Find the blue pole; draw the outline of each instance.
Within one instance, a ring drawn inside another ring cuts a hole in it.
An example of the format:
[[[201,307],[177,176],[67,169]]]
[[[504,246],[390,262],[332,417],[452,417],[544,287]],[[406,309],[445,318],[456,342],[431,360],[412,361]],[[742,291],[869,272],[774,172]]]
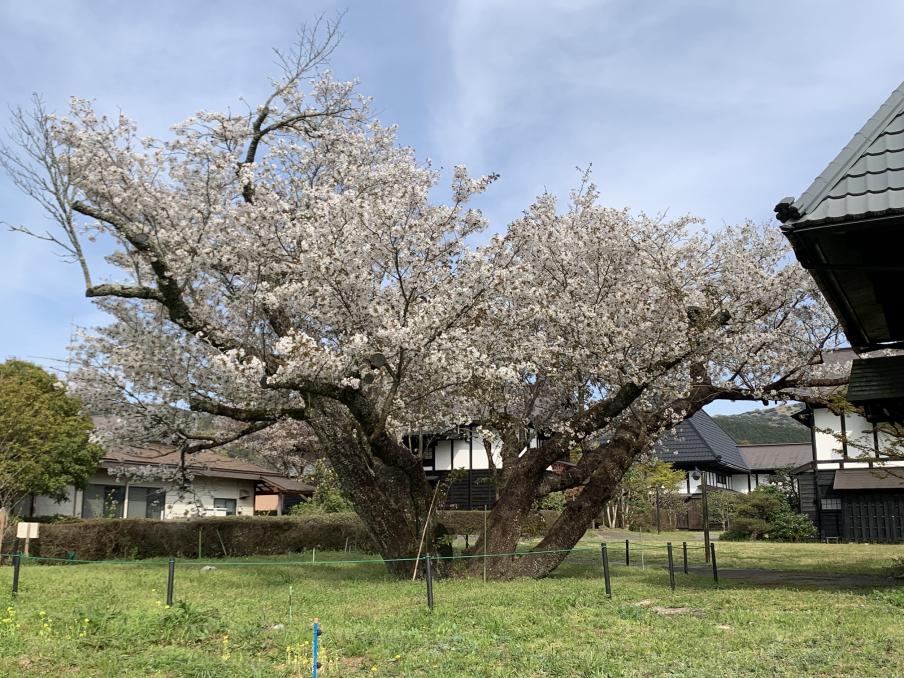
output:
[[[313,625],[313,662],[312,677],[317,678],[318,670],[321,666],[318,660],[319,640],[319,636],[321,633],[319,626],[319,619],[315,619]]]

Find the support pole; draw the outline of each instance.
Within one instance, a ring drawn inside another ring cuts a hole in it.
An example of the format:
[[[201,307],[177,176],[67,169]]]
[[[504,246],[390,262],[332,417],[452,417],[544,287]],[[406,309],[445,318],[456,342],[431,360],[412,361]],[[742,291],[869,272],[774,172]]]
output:
[[[719,583],[716,555],[715,543],[711,542],[709,545],[710,548],[709,551],[711,558],[711,562],[714,582]]]
[[[682,542],[683,554],[683,570],[684,574],[689,574],[688,561],[688,554],[687,541]]]
[[[321,667],[318,657],[319,653],[319,637],[322,633],[319,623],[319,619],[315,617],[313,624],[313,645],[312,678],[317,678],[318,671]]]
[[[169,606],[173,606],[174,573],[175,575],[175,559],[170,558],[168,564],[168,578],[167,583],[166,604]]]
[[[18,591],[19,583],[21,560],[21,554],[17,552],[12,555],[13,568],[12,591],[13,596],[17,595]]]
[[[612,593],[610,576],[608,552],[607,544],[603,543],[601,546],[601,554],[603,573],[605,585],[605,592],[607,597],[611,599]]]
[[[433,584],[431,559],[431,555],[429,553],[425,556],[426,574],[427,598],[428,609],[432,610],[434,605],[433,588]]]
[[[629,539],[625,539],[625,565],[630,567],[630,544]]]
[[[673,554],[673,546],[671,542],[667,542],[667,546],[668,568],[669,573],[670,583],[671,590],[674,591],[676,587],[676,583],[674,567]]]
[[[701,479],[702,485],[702,517],[704,537],[705,556],[708,563],[710,555],[710,534],[709,517],[708,494],[708,484],[706,474],[703,470]]]
[[[657,534],[661,534],[661,523],[660,500],[660,487],[661,486],[657,485],[655,490],[656,504],[656,524]]]

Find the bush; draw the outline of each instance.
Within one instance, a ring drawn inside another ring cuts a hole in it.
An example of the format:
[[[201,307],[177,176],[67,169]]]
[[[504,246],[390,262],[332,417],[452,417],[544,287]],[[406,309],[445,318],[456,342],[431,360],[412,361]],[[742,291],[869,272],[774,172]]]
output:
[[[735,518],[732,522],[732,528],[719,538],[730,541],[735,540],[765,538],[776,541],[801,541],[813,538],[816,533],[816,528],[808,517],[793,510],[786,496],[777,488],[765,485],[741,497],[737,503]]]
[[[777,541],[792,542],[806,541],[812,539],[816,536],[816,530],[815,526],[808,516],[788,510],[781,512],[774,517],[772,523],[772,530],[769,534],[769,538]]]
[[[904,556],[900,556],[896,557],[893,557],[892,562],[890,569],[890,574],[892,577],[904,579]]]
[[[311,498],[292,507],[290,511],[291,515],[304,515],[312,513],[322,514],[327,513],[349,513],[354,511],[351,504],[343,495],[339,486],[338,478],[330,466],[323,460],[317,460],[314,465],[314,472],[305,475],[305,480],[315,485],[315,490]]]
[[[241,517],[205,518],[189,521],[160,521],[141,519],[100,519],[42,525],[40,539],[33,543],[35,555],[65,559],[68,552],[74,552],[79,560],[135,559],[158,557],[197,558],[200,537],[201,555],[207,557],[273,555],[297,552],[307,549],[342,550],[348,541],[357,551],[374,552],[373,544],[360,520],[354,514],[324,514],[295,518]]]
[[[233,517],[201,518],[188,521],[162,521],[143,519],[99,519],[58,522],[42,525],[39,539],[32,543],[32,555],[55,558],[65,558],[72,551],[79,560],[137,559],[160,557],[197,558],[200,535],[201,556],[210,558],[284,554],[314,548],[325,550],[343,550],[347,544],[356,551],[375,553],[376,549],[363,524],[355,514],[310,512],[300,516],[282,517]],[[436,517],[451,535],[476,534],[483,531],[484,511],[440,511]],[[521,532],[528,537],[543,535],[548,522],[559,516],[554,512],[532,515]]]

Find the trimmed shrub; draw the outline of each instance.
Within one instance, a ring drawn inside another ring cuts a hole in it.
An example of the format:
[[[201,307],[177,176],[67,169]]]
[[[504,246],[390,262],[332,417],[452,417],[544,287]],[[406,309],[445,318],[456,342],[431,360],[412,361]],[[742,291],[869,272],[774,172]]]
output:
[[[376,549],[363,524],[354,513],[312,513],[298,516],[272,517],[268,516],[200,518],[187,521],[163,521],[144,519],[110,519],[70,520],[42,525],[39,539],[32,543],[32,555],[54,558],[65,558],[72,552],[78,560],[139,559],[161,557],[197,558],[200,537],[201,556],[211,558],[285,554],[315,548],[325,550],[343,550],[347,544],[358,552],[375,553]],[[483,529],[484,513],[480,511],[440,511],[437,516],[450,535],[479,534]],[[542,535],[547,525],[559,516],[554,512],[532,515],[524,526],[523,535],[530,537]]]
[[[765,484],[738,499],[737,504],[736,515],[732,523],[732,529],[722,534],[720,539],[728,541],[738,541],[748,539],[764,539],[795,542],[809,540],[815,536],[816,530],[811,520],[805,515],[795,512],[789,503],[787,498],[779,489]]]
[[[258,555],[278,555],[313,548],[328,550],[343,550],[347,542],[358,551],[373,552],[374,547],[361,522],[354,514],[324,514],[301,517],[204,518],[188,521],[161,521],[141,519],[102,519],[86,520],[75,523],[58,523],[42,526],[40,539],[36,542],[35,555],[64,559],[70,551],[80,560],[135,559],[158,557],[198,558],[199,539],[202,556],[219,558]]]

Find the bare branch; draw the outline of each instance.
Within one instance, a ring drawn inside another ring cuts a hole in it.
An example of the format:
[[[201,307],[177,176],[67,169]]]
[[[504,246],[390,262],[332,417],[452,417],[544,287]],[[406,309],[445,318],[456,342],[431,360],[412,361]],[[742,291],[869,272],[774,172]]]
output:
[[[64,251],[66,257],[79,263],[86,287],[92,287],[91,275],[79,236],[78,227],[74,220],[71,205],[78,193],[70,176],[71,168],[67,155],[59,147],[53,136],[51,117],[46,111],[42,98],[35,93],[32,97],[32,109],[27,111],[20,107],[11,111],[11,130],[9,134],[9,143],[0,142],[0,166],[18,188],[41,205],[49,217],[58,224],[62,231],[62,237],[48,231],[41,235],[31,228],[21,225],[7,225],[11,230],[54,243]]]

